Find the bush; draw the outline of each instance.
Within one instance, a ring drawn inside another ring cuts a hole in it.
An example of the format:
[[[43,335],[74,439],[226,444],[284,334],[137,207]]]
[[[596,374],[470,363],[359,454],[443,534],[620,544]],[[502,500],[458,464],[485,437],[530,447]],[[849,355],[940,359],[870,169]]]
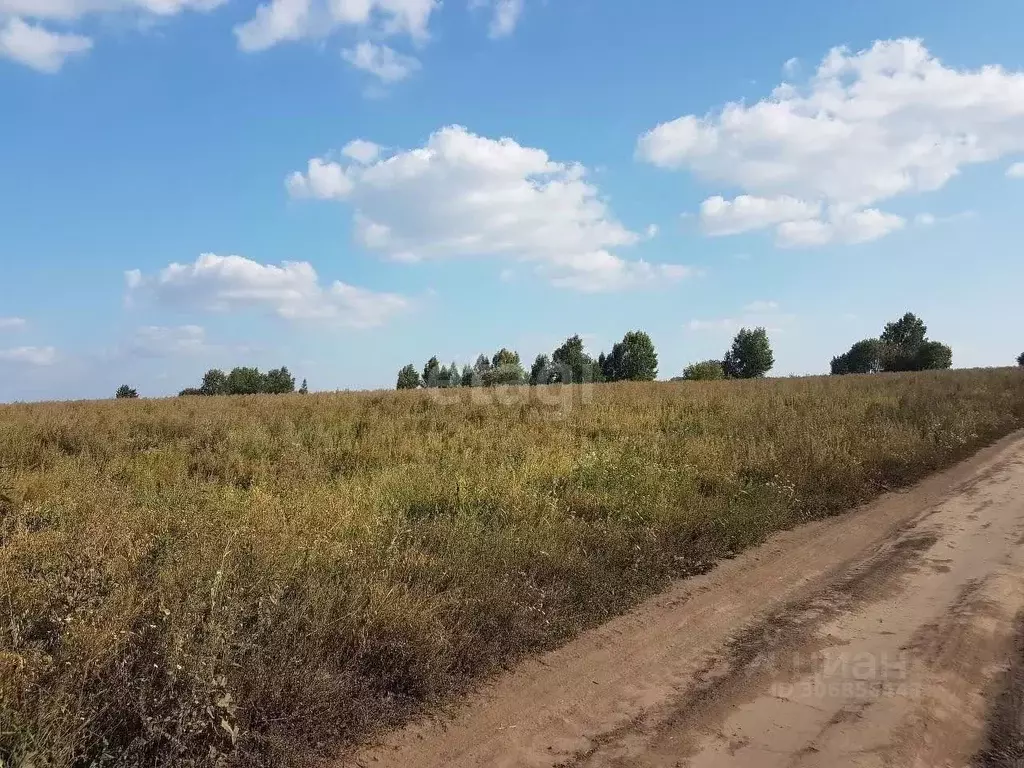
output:
[[[137,390],[126,385],[121,385],[117,390],[115,394],[115,399],[133,399],[139,397]]]
[[[720,380],[725,378],[725,373],[723,368],[722,361],[711,359],[689,365],[684,369],[682,379],[687,380]]]

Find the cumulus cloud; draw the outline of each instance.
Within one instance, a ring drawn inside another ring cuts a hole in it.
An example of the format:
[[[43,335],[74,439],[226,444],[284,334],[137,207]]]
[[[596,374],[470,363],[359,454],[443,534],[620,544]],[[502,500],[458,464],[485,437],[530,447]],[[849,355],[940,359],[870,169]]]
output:
[[[342,155],[362,165],[366,165],[375,161],[381,153],[381,147],[373,142],[361,139],[357,139],[348,143],[342,150]]]
[[[42,24],[55,22],[67,26],[91,15],[132,14],[149,18],[169,17],[188,10],[204,12],[214,9],[228,0],[0,0],[0,58],[8,58],[45,73],[54,73],[60,70],[67,58],[90,51],[94,44],[90,38],[71,32],[55,32]]]
[[[0,349],[0,362],[30,365],[35,366],[47,366],[53,364],[56,360],[56,349],[51,346],[42,347],[30,346],[23,346],[7,349]]]
[[[89,51],[93,44],[89,38],[74,34],[64,34],[51,32],[40,26],[27,23],[18,17],[12,17],[4,23],[0,22],[0,57],[9,59],[44,73],[55,73],[59,71],[68,57]]]
[[[585,291],[603,291],[658,281],[682,279],[691,272],[684,266],[623,260],[613,250],[634,244],[643,238],[616,221],[581,165],[554,162],[544,150],[522,146],[510,138],[492,139],[473,134],[461,126],[450,126],[433,133],[424,146],[367,162],[349,164],[313,158],[305,173],[295,172],[285,180],[290,193],[299,197],[333,198],[352,205],[357,238],[364,246],[398,260],[411,261],[450,257],[506,257],[534,263],[539,273],[557,285]]]
[[[20,330],[27,326],[27,322],[24,318],[18,317],[0,317],[0,331]]]
[[[800,221],[818,218],[821,212],[821,203],[810,203],[788,196],[769,198],[741,195],[730,201],[720,196],[712,196],[701,203],[700,214],[701,224],[706,233],[714,236],[735,234],[789,221]]]
[[[341,26],[361,27],[382,35],[405,34],[419,42],[427,40],[430,15],[441,5],[437,0],[273,0],[258,7],[253,18],[234,29],[240,49],[247,51],[261,51],[283,42],[326,37]]]
[[[780,84],[769,98],[751,105],[735,102],[705,116],[686,115],[654,127],[638,139],[637,154],[642,159],[660,167],[687,170],[706,180],[740,188],[745,194],[731,202],[712,197],[727,223],[740,232],[738,221],[761,221],[763,227],[774,226],[779,244],[796,246],[864,242],[903,228],[905,220],[875,206],[896,196],[940,189],[968,165],[989,162],[1024,150],[1024,73],[1007,71],[997,66],[960,70],[947,67],[915,39],[881,41],[855,54],[842,47],[831,50],[805,85]],[[775,220],[766,212],[778,210],[765,203],[762,218],[739,216],[737,202],[745,196],[773,202],[787,197],[822,210],[821,216]]]
[[[352,191],[353,183],[342,167],[337,163],[318,158],[313,158],[308,163],[306,173],[296,172],[289,175],[284,182],[290,195],[297,198],[340,199],[345,197]]]
[[[388,46],[367,41],[362,41],[353,48],[347,49],[342,52],[343,58],[352,66],[357,69],[371,74],[384,84],[390,84],[404,79],[421,67],[417,59],[411,56],[400,54]]]
[[[1006,170],[1006,177],[1018,179],[1024,178],[1024,162],[1018,162],[1013,164]]]
[[[138,269],[126,272],[126,282],[130,295],[145,294],[162,304],[221,312],[250,309],[261,309],[290,320],[318,320],[350,327],[364,328],[382,325],[411,306],[410,300],[397,294],[376,292],[337,281],[322,286],[314,268],[307,262],[284,262],[280,265],[265,264],[237,255],[221,256],[207,252],[190,264],[172,263],[153,276],[144,276]]]

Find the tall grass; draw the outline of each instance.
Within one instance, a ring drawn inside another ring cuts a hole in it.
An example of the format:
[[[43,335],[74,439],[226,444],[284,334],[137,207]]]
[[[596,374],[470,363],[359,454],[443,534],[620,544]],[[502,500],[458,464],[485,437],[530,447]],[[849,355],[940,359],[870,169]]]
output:
[[[783,527],[837,512],[886,488],[905,484],[1024,424],[1024,374],[1002,370],[739,382],[604,385],[574,393],[558,407],[521,394],[482,404],[479,391],[435,397],[425,392],[121,401],[0,407],[0,757],[7,766],[304,766],[440,700],[524,653],[548,648],[633,604],[673,578],[697,572]]]

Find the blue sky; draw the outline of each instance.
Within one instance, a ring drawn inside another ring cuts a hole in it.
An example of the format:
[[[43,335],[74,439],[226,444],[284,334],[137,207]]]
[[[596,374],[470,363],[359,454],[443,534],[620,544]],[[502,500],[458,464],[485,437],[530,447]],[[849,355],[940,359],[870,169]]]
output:
[[[211,367],[286,365],[315,389],[392,387],[399,366],[435,355],[462,363],[506,345],[518,350],[526,363],[578,332],[595,355],[633,328],[648,330],[659,349],[661,377],[677,375],[687,363],[722,354],[739,325],[768,326],[776,354],[776,374],[825,372],[830,358],[909,309],[926,319],[930,336],[953,345],[955,366],[1008,365],[1024,349],[1020,212],[1024,205],[1024,123],[1024,51],[1018,43],[1024,8],[1008,0],[958,5],[931,1],[704,5],[662,0],[636,4],[595,0],[283,0],[264,6],[239,0],[0,0],[0,350],[0,400],[105,397],[126,381],[145,395],[175,394]]]

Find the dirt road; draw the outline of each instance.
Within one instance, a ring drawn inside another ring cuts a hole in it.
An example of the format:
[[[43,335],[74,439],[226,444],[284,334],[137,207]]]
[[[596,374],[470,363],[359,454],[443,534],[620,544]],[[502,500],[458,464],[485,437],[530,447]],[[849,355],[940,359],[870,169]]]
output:
[[[1020,433],[907,491],[889,495],[855,512],[781,534],[701,577],[682,582],[628,614],[539,659],[528,661],[473,696],[447,719],[413,725],[348,762],[377,768],[562,767],[584,768],[839,766],[912,766],[1021,765],[1008,756],[1021,724],[1021,619],[1024,608],[1024,438]]]

